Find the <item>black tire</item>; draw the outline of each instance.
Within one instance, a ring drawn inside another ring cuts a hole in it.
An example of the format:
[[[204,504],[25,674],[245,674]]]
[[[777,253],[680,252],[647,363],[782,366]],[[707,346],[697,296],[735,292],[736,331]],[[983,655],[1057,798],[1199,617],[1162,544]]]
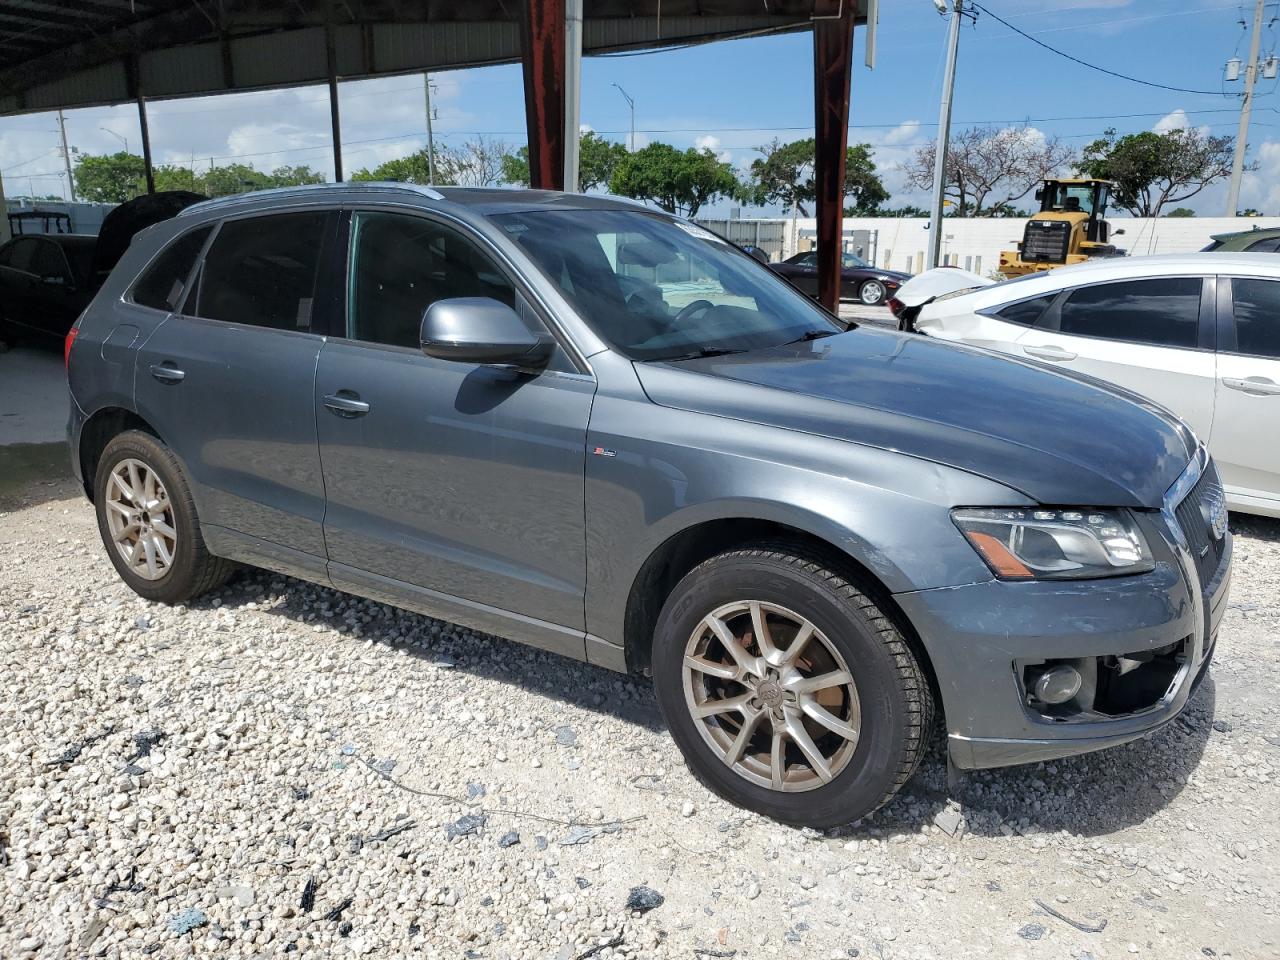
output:
[[[106,446],[99,461],[94,481],[95,502],[99,531],[108,555],[120,576],[129,587],[145,599],[170,604],[183,603],[225,583],[237,567],[232,561],[213,556],[205,545],[190,488],[178,460],[170,450],[153,435],[132,429],[117,435]],[[156,473],[168,492],[177,538],[172,563],[159,579],[149,580],[130,570],[112,540],[107,519],[107,486],[112,472],[122,461],[131,458],[140,461]]]
[[[859,299],[865,305],[880,305],[884,303],[887,295],[887,288],[880,280],[871,279],[864,282],[859,289]]]
[[[888,801],[914,775],[925,750],[933,719],[933,698],[928,681],[908,643],[876,604],[822,558],[797,545],[773,544],[725,553],[704,562],[683,578],[670,594],[659,617],[653,645],[652,668],[658,700],[669,729],[692,771],[710,790],[737,805],[791,825],[825,829],[865,817]],[[849,763],[826,784],[803,792],[783,792],[751,782],[731,768],[706,744],[686,702],[683,677],[685,646],[704,616],[723,605],[746,599],[781,604],[809,619],[839,651],[854,679],[861,704],[861,731]]]

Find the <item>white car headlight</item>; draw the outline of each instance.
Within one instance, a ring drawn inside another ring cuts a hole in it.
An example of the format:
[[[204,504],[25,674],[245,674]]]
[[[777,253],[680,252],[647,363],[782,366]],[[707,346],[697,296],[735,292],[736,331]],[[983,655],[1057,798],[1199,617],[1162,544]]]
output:
[[[953,520],[998,578],[1011,580],[1092,578],[1146,572],[1153,568],[1151,553],[1141,532],[1129,511],[1080,508],[966,508],[952,511]]]

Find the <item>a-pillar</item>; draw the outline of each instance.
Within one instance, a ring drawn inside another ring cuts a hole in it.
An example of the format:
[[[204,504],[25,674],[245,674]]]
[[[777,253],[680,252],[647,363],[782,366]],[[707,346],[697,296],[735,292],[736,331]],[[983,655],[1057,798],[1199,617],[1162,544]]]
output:
[[[816,0],[814,23],[816,240],[819,301],[831,312],[838,310],[841,281],[843,210],[848,133],[848,125],[856,3],[851,0]]]
[[[565,103],[566,33],[565,0],[524,0],[521,19],[522,63],[524,77],[530,177],[530,185],[536,189],[564,190],[565,138]]]

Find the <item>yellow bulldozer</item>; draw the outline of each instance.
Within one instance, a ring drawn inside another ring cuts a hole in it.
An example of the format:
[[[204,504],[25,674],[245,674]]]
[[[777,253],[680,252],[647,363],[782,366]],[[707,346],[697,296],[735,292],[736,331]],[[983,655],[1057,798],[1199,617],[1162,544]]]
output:
[[[998,270],[1006,277],[1010,278],[1082,262],[1089,258],[1123,256],[1110,241],[1112,236],[1123,234],[1123,230],[1112,231],[1104,218],[1112,184],[1108,181],[1092,179],[1046,179],[1035,195],[1041,209],[1027,223],[1022,241],[1014,251],[1001,251]]]

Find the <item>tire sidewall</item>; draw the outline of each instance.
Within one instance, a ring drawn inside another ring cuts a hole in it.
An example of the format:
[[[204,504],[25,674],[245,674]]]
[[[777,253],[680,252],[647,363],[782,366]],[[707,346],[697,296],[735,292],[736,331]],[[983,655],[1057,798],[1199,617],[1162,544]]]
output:
[[[191,506],[189,487],[172,453],[154,437],[140,431],[129,431],[118,436],[108,443],[99,460],[94,482],[94,502],[100,535],[109,557],[118,574],[132,590],[148,600],[170,603],[186,593],[185,589],[196,577],[195,516]],[[168,571],[158,580],[147,580],[129,570],[112,539],[107,519],[107,487],[112,471],[122,461],[130,458],[140,460],[156,473],[166,489],[172,509],[177,541],[174,558]]]
[[[659,618],[652,657],[656,692],[670,732],[702,782],[727,800],[787,823],[820,827],[840,825],[874,810],[894,791],[904,760],[909,723],[899,671],[879,635],[860,608],[797,561],[788,564],[767,556],[752,557],[739,554],[715,559],[692,572],[674,589]],[[683,687],[684,647],[700,619],[721,605],[742,600],[757,600],[780,604],[808,618],[839,651],[854,678],[860,702],[862,729],[852,760],[829,784],[801,793],[781,793],[751,783],[726,766],[708,747],[686,705]]]

